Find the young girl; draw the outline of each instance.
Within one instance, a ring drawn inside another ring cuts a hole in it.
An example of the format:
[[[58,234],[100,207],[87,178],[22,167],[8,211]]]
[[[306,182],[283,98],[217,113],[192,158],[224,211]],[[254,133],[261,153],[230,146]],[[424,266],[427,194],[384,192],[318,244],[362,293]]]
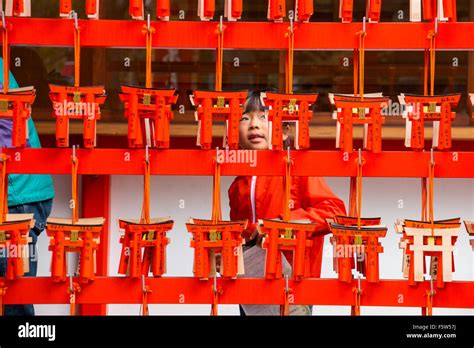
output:
[[[235,179],[229,189],[230,220],[248,220],[249,224],[243,235],[246,241],[244,248],[244,264],[246,276],[263,276],[265,261],[265,252],[258,243],[258,233],[256,227],[259,219],[267,219],[282,218],[283,210],[284,178],[280,176],[252,177],[246,177],[240,176]],[[317,232],[327,231],[326,218],[331,218],[337,215],[346,215],[344,202],[333,194],[323,178],[309,177],[292,177],[291,190],[292,209],[290,213],[290,220],[308,219],[317,224]],[[264,150],[269,148],[269,134],[267,112],[261,100],[261,93],[253,90],[249,95],[244,106],[244,111],[240,124],[240,147],[244,149]],[[324,236],[313,237],[313,246],[311,250],[311,274],[316,277],[320,277]],[[241,314],[246,315],[258,314],[263,315],[279,315],[279,305],[241,305]],[[311,316],[311,308],[307,306],[290,306],[290,315],[306,314]],[[289,126],[286,126],[284,138],[285,148],[289,145],[288,130]],[[284,268],[290,268],[289,264],[284,259]]]

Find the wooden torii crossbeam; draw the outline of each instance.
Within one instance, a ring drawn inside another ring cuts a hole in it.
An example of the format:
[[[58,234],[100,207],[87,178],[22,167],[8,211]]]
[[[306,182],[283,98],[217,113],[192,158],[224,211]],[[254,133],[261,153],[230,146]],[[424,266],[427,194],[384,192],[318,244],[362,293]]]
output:
[[[317,225],[308,221],[292,221],[286,222],[281,220],[261,219],[258,226],[259,232],[263,237],[262,247],[266,250],[266,256],[265,279],[282,279],[282,252],[293,252],[292,273],[292,278],[297,281],[313,276],[310,271],[311,260],[310,255],[310,249],[313,245],[311,238],[314,236]]]
[[[224,91],[194,91],[190,98],[192,105],[197,107],[195,117],[198,122],[198,132],[197,145],[204,149],[210,149],[212,142],[212,132],[213,120],[224,120],[226,124],[226,145],[231,149],[237,149],[239,142],[239,124],[243,112],[242,107],[248,95],[248,91],[222,92]]]
[[[406,106],[406,111],[403,116],[406,118],[406,131],[405,146],[417,150],[422,150],[424,147],[424,121],[433,121],[433,136],[432,147],[441,150],[448,150],[452,147],[451,124],[455,117],[456,113],[451,110],[458,105],[461,95],[462,94],[442,95],[431,96],[427,95],[418,95],[400,94],[399,99],[401,104]]]
[[[473,251],[474,249],[474,221],[464,221],[467,232],[473,239],[470,240],[470,244],[471,244]]]
[[[118,274],[126,274],[132,277],[141,277],[142,275],[149,276],[150,269],[154,277],[162,276],[166,271],[166,247],[169,243],[169,239],[165,236],[173,227],[174,222],[168,218],[151,218],[149,223],[145,223],[138,220],[129,220],[119,219],[119,227],[125,230],[125,234],[121,237],[120,242],[122,245],[122,250],[120,260]]]
[[[193,270],[195,277],[202,279],[207,279],[214,276],[216,268],[214,255],[221,252],[221,260],[220,273],[223,278],[232,279],[236,278],[238,274],[243,274],[243,261],[240,249],[243,242],[241,234],[247,225],[247,221],[223,221],[213,222],[212,220],[194,219],[192,217],[186,225],[187,229],[192,235],[191,245],[194,249],[194,263]]]
[[[173,114],[171,110],[171,105],[175,104],[178,98],[177,91],[173,89],[159,89],[129,86],[122,86],[122,91],[120,98],[125,107],[125,116],[128,120],[128,140],[130,148],[144,148],[147,144],[149,147],[164,148],[169,148],[170,140],[170,134],[169,132],[170,122],[173,118]]]
[[[335,216],[334,221],[329,221],[331,231],[333,234],[332,242],[334,246],[335,258],[335,266],[337,270],[339,280],[345,282],[351,282],[352,278],[352,270],[354,267],[354,253],[358,258],[356,269],[365,276],[368,282],[379,282],[379,259],[378,254],[383,253],[383,248],[378,239],[385,237],[387,232],[386,226],[380,224],[381,218],[360,218],[360,228],[358,228],[358,218],[346,216]],[[364,259],[360,260],[361,256]]]
[[[296,128],[297,134],[295,138],[295,145],[296,149],[308,149],[310,146],[309,123],[313,116],[313,112],[311,108],[318,98],[318,94],[302,94],[282,93],[266,92],[262,94],[262,104],[268,107],[269,131],[271,139],[270,148],[276,150],[283,150],[283,122],[296,122]]]
[[[330,101],[337,109],[337,126],[336,147],[340,148],[343,152],[351,153],[353,150],[353,125],[361,124],[364,125],[364,148],[376,153],[382,151],[382,125],[385,119],[382,114],[382,109],[388,105],[389,98],[364,96],[365,97],[334,94],[330,94]]]
[[[451,282],[454,269],[454,258],[453,254],[460,227],[460,218],[455,219],[443,220],[431,222],[411,220],[404,220],[396,223],[395,228],[397,233],[403,234],[400,244],[400,248],[404,250],[403,272],[410,285],[416,285],[416,282],[423,282],[426,268],[424,260],[425,256],[432,256],[431,274],[432,279],[436,278],[437,287],[443,288],[445,282]]]

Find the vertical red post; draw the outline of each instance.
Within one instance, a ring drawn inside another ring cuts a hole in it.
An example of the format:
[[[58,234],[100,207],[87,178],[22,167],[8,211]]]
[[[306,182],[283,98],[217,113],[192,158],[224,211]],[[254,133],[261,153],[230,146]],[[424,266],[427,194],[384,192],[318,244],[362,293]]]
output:
[[[109,235],[110,231],[109,227],[110,215],[110,175],[84,175],[82,178],[82,204],[81,206],[83,218],[92,217],[104,217],[105,221],[100,239],[100,243],[96,255],[96,276],[108,276],[109,246]],[[106,304],[85,304],[79,306],[78,314],[82,315],[107,315],[107,308]]]
[[[352,152],[353,148],[353,140],[352,136],[353,132],[352,119],[352,109],[348,108],[344,108],[342,111],[343,115],[343,124],[341,124],[341,130],[340,139],[342,148],[344,152],[348,152],[348,153]]]
[[[382,119],[380,109],[372,109],[371,111],[373,120],[372,124],[369,126],[371,129],[371,135],[370,137],[372,145],[371,149],[374,153],[378,153],[382,151]]]
[[[441,104],[441,119],[439,122],[439,126],[438,149],[440,150],[450,150],[452,142],[451,141],[451,104],[446,102]]]
[[[200,132],[200,142],[203,149],[210,149],[212,141],[212,98],[206,98],[203,100],[202,107],[204,111],[202,115],[200,127],[201,127]]]

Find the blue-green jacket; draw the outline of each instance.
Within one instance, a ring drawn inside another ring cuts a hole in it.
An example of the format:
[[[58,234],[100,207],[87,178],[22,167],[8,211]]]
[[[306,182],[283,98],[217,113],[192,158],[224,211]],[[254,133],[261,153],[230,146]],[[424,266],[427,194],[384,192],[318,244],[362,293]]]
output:
[[[21,204],[32,203],[54,198],[54,192],[52,179],[50,175],[21,175],[11,174],[8,178],[8,205],[12,206]],[[12,122],[10,119],[0,118],[0,146],[5,147],[11,147],[12,137]],[[28,130],[29,138],[27,147],[36,148],[40,148],[41,146],[39,139],[32,117],[28,118]],[[10,71],[9,78],[9,88],[18,88],[18,84]],[[3,89],[3,61],[0,57],[0,89]]]

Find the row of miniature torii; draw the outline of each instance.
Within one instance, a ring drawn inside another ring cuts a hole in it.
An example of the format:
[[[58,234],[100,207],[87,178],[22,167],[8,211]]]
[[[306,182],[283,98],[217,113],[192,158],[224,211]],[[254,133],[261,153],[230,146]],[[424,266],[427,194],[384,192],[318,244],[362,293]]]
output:
[[[403,251],[402,272],[412,286],[423,280],[426,272],[425,256],[431,256],[430,275],[441,289],[445,282],[451,282],[454,269],[454,252],[461,225],[460,218],[441,221],[425,221],[405,220],[396,222],[395,231],[401,234],[400,247]],[[334,267],[340,281],[351,282],[354,268],[370,282],[379,282],[379,264],[378,255],[384,250],[378,239],[386,236],[387,227],[380,224],[380,218],[361,218],[342,216],[337,216],[327,221],[334,253]],[[232,279],[245,274],[242,249],[243,241],[242,232],[247,226],[247,221],[217,221],[191,218],[185,226],[192,235],[191,245],[194,249],[193,274],[200,279],[207,279],[216,275],[216,254],[221,255],[219,272],[223,278]],[[258,231],[264,237],[261,245],[266,251],[264,273],[266,279],[281,279],[289,269],[293,278],[298,281],[314,276],[310,266],[314,261],[310,252],[314,238],[318,236],[315,224],[309,221],[289,221],[260,219],[258,225]],[[79,252],[78,276],[80,282],[88,282],[94,279],[96,252],[99,246],[105,218],[81,218],[74,222],[70,219],[49,217],[46,228],[50,241],[49,249],[52,253],[51,275],[55,281],[65,281],[68,276],[67,255],[72,252]],[[168,218],[152,218],[148,221],[119,219],[119,228],[125,231],[120,240],[122,248],[118,272],[133,277],[149,276],[150,270],[154,276],[161,276],[166,273],[166,248],[170,241],[166,234],[173,229],[174,222]],[[29,228],[34,222],[32,214],[7,215],[6,222],[1,224],[2,245],[9,250],[14,246],[27,245]],[[6,278],[11,280],[21,276],[27,271],[28,252],[8,258]],[[467,233],[474,237],[474,222],[465,221]],[[474,238],[471,243],[474,251]]]
[[[359,202],[351,216],[335,216],[327,220],[327,228],[321,230],[316,222],[308,220],[292,221],[288,218],[278,219],[258,219],[257,230],[263,238],[261,246],[266,250],[264,274],[267,279],[278,279],[283,277],[285,260],[290,261],[292,277],[298,281],[308,277],[320,277],[311,265],[321,262],[310,251],[316,238],[332,233],[331,241],[334,246],[334,268],[341,282],[350,282],[352,278],[352,269],[356,268],[370,282],[379,282],[379,254],[384,250],[378,239],[386,236],[387,227],[381,224],[381,218],[362,218],[360,214],[361,184],[357,179],[356,191],[351,190],[351,203],[356,194]],[[434,166],[432,153],[428,185],[429,195],[425,198],[429,204],[422,203],[428,218],[422,216],[422,221],[410,220],[396,221],[395,231],[401,234],[400,248],[404,251],[402,272],[412,286],[423,279],[426,272],[424,256],[432,256],[431,274],[436,280],[438,287],[444,287],[444,283],[452,281],[454,250],[461,226],[460,218],[437,221],[433,220],[433,200]],[[150,162],[147,150],[144,162],[144,194],[141,218],[136,220],[119,219],[119,228],[125,231],[121,239],[122,249],[119,268],[119,273],[136,277],[149,274],[150,269],[154,276],[162,276],[166,271],[166,249],[169,242],[167,233],[173,229],[174,222],[169,218],[150,218]],[[67,277],[67,254],[73,252],[80,252],[79,281],[87,282],[95,278],[95,253],[99,246],[105,221],[104,217],[92,218],[79,218],[77,206],[78,198],[78,160],[73,146],[72,166],[72,219],[49,217],[46,224],[52,255],[51,273],[54,280],[63,282]],[[244,273],[242,255],[243,233],[249,221],[223,221],[220,216],[220,202],[213,200],[212,220],[191,218],[185,226],[192,235],[191,245],[194,249],[194,275],[203,280],[215,275],[216,254],[221,254],[221,266],[219,271],[222,277],[232,279]],[[24,275],[24,261],[29,255],[18,254],[18,247],[28,245],[28,233],[34,221],[32,214],[9,215],[5,212],[0,215],[0,243],[10,251],[11,247],[17,254],[8,258],[6,274],[8,280]],[[216,157],[213,198],[220,197],[220,164]],[[1,193],[5,197],[7,184],[6,176],[7,156],[2,154],[2,178]],[[474,237],[474,222],[465,222],[467,232]],[[287,170],[291,165],[290,154],[287,155]],[[285,181],[289,182],[290,174],[288,170]],[[361,169],[363,162],[359,156],[359,169]],[[357,178],[361,179],[363,173],[359,170]],[[357,265],[353,260],[357,256]]]
[[[125,116],[128,120],[128,133],[129,147],[134,148],[154,147],[159,148],[168,148],[170,143],[170,123],[173,118],[172,106],[177,102],[178,92],[173,89],[163,89],[129,86],[123,86],[120,98],[124,104]],[[347,153],[353,152],[353,126],[364,125],[364,148],[377,153],[382,150],[382,125],[385,120],[385,115],[392,115],[392,101],[380,93],[374,93],[358,95],[329,93],[329,99],[335,110],[332,117],[337,121],[336,147]],[[433,121],[432,149],[448,150],[452,147],[451,125],[456,115],[453,110],[458,104],[462,94],[438,95],[420,95],[400,94],[398,103],[393,103],[406,120],[405,146],[417,150],[424,150],[424,121]],[[105,101],[107,95],[103,86],[81,87],[50,85],[50,97],[53,103],[53,115],[56,120],[56,143],[58,147],[69,147],[69,119],[83,120],[84,129],[83,134],[84,148],[92,148],[96,146],[96,123],[100,118],[100,107]],[[248,91],[194,91],[190,98],[191,102],[196,108],[196,120],[198,124],[197,145],[209,150],[213,139],[212,126],[214,120],[225,120],[224,146],[233,149],[238,148],[239,140],[238,125],[242,116],[244,104],[248,95]],[[315,93],[303,94],[264,92],[261,96],[261,101],[268,111],[269,132],[271,136],[270,149],[281,150],[283,145],[282,122],[292,122],[296,124],[295,148],[304,150],[310,148],[310,138],[309,125],[313,115],[313,106],[319,95]],[[8,105],[0,109],[0,116],[13,118],[13,147],[24,147],[28,139],[27,121],[31,114],[31,106],[35,98],[34,86],[10,90],[5,96],[9,99]],[[474,106],[474,94],[470,94],[470,101]]]
[[[409,0],[410,6],[410,21],[417,22],[424,20],[432,21],[437,17],[442,21],[456,21],[456,0]],[[294,0],[294,20],[304,22],[309,21],[314,11],[314,0]],[[6,12],[8,16],[31,16],[31,0],[6,0]],[[268,0],[267,19],[273,21],[282,21],[286,15],[286,0]],[[224,15],[230,21],[235,21],[241,18],[243,10],[243,0],[224,0]],[[198,15],[202,21],[212,20],[215,13],[215,0],[198,0]],[[366,16],[370,22],[379,22],[382,5],[382,0],[366,0]],[[352,22],[354,0],[339,0],[339,18],[345,23]],[[130,0],[129,11],[131,18],[138,20],[144,20],[145,7],[143,0]],[[169,20],[171,11],[170,0],[156,0],[156,10],[157,18],[161,20]],[[86,0],[86,13],[89,19],[99,19],[100,0]],[[72,7],[72,0],[60,0],[59,9],[60,17],[69,18]]]
[[[357,125],[364,125],[363,147],[369,151],[378,152],[382,151],[382,126],[386,116],[401,114],[406,120],[405,146],[418,151],[425,148],[424,121],[433,121],[432,149],[448,150],[452,147],[451,125],[456,115],[453,110],[458,104],[462,94],[440,95],[436,96],[400,94],[398,103],[393,103],[381,93],[371,93],[360,96],[349,94],[335,94],[329,93],[329,101],[334,108],[333,117],[337,124],[336,139],[336,147],[347,153],[353,152],[353,128]],[[171,106],[177,102],[177,91],[126,86],[122,86],[121,98],[125,107],[125,116],[128,120],[128,130],[129,148],[142,148],[146,146],[161,148],[168,148],[170,139],[170,122],[173,117]],[[194,91],[190,97],[192,105],[196,107],[195,117],[198,122],[197,145],[204,149],[210,149],[213,140],[212,125],[214,120],[225,120],[224,146],[237,150],[239,142],[238,125],[243,112],[242,108],[248,95],[247,91],[230,92],[226,91]],[[268,109],[269,132],[271,139],[269,145],[270,149],[281,150],[283,145],[282,122],[288,122],[296,124],[295,148],[303,150],[310,148],[310,122],[313,117],[313,106],[319,94],[289,94],[264,91],[261,95],[262,104]],[[93,110],[96,114],[91,117],[85,109],[80,116],[64,117],[64,111],[58,114],[58,110],[63,110],[64,98],[52,89],[51,98],[56,111],[57,139],[57,147],[69,147],[68,134],[68,118],[84,118],[84,147],[89,148],[95,147],[95,120],[100,117],[100,110],[97,104]],[[96,101],[105,102],[105,93],[95,95]],[[399,112],[392,112],[393,105],[399,106]],[[470,100],[474,106],[474,94],[470,94]],[[72,108],[78,105],[70,103]]]

